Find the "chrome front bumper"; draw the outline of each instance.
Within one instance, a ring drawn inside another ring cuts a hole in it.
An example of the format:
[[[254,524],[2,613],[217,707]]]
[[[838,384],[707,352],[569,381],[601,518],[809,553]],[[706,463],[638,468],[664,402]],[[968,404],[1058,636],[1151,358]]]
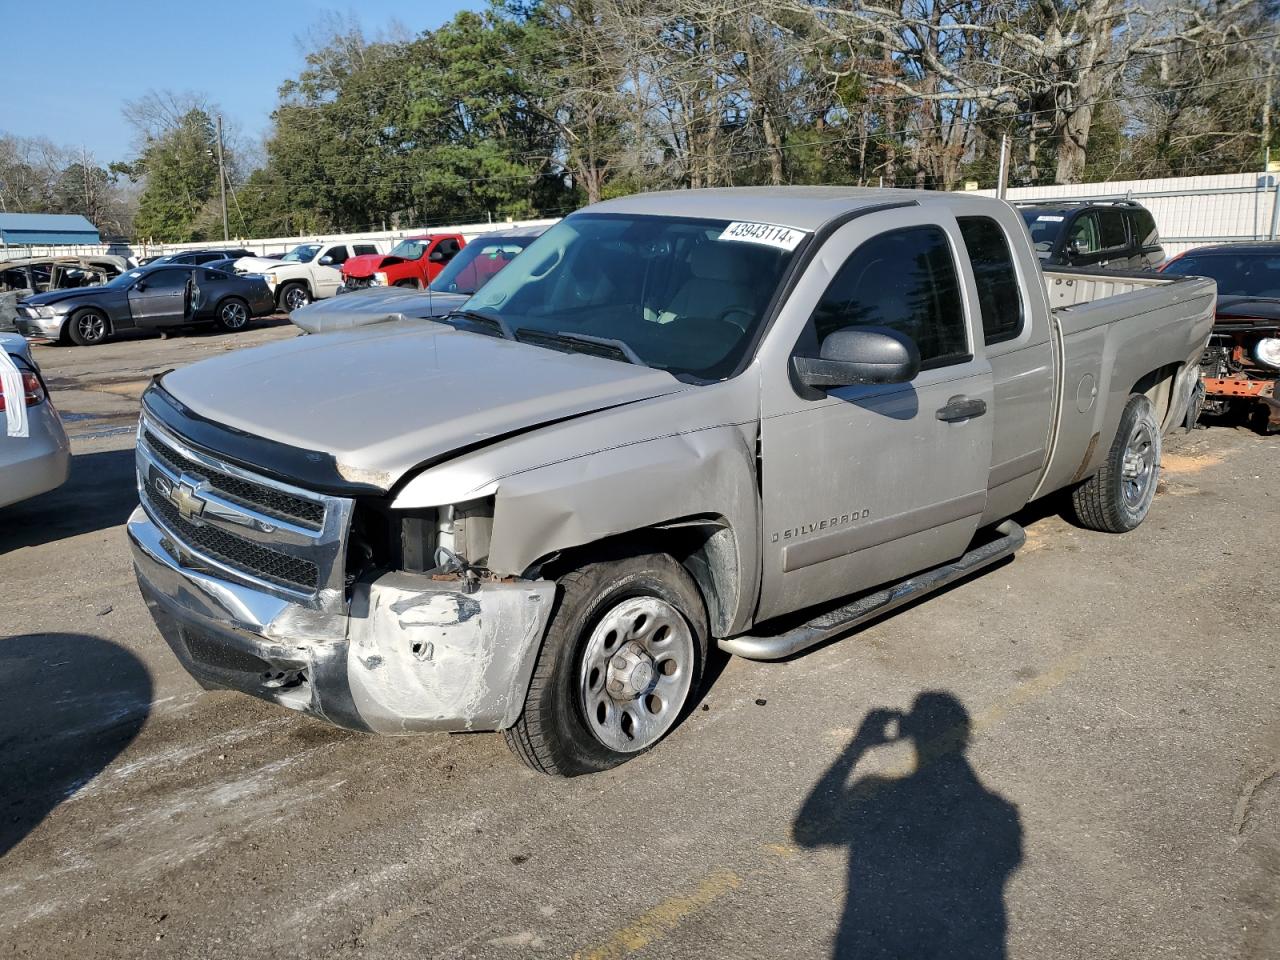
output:
[[[555,584],[544,581],[485,582],[468,592],[460,580],[437,580],[425,575],[390,573],[354,587],[347,614],[322,611],[181,564],[168,537],[139,506],[127,522],[139,586],[156,625],[186,670],[205,687],[238,690],[349,729],[388,734],[504,729],[518,719],[554,597]]]

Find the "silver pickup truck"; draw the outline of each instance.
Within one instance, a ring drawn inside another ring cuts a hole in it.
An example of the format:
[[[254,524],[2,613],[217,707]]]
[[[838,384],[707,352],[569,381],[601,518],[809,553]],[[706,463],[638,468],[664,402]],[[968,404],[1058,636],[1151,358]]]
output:
[[[516,754],[535,769],[567,776],[612,767],[659,742],[694,700],[710,644],[762,661],[785,657],[1014,552],[1024,539],[1012,516],[1031,500],[1065,489],[1079,524],[1124,533],[1143,521],[1156,490],[1162,433],[1181,424],[1213,318],[1214,284],[1206,279],[1041,271],[1020,216],[1003,202],[971,195],[843,188],[770,188],[654,193],[598,203],[559,222],[453,315],[430,322],[392,323],[234,352],[163,375],[146,392],[136,448],[140,508],[128,523],[140,586],[159,628],[188,671],[207,687],[240,690],[348,728],[385,734],[502,729]]]

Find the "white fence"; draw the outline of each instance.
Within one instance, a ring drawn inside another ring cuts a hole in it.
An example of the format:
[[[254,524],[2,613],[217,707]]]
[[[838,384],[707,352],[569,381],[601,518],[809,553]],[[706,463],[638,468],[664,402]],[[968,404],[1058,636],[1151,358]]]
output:
[[[1171,256],[1204,243],[1276,239],[1280,175],[1252,173],[1037,187],[1009,188],[1005,198],[1011,202],[1040,200],[1133,199],[1143,204],[1154,216],[1166,253]],[[982,190],[980,194],[994,196],[995,190]]]
[[[1276,239],[1280,218],[1280,174],[1229,174],[1223,175],[1107,182],[1075,185],[1013,188],[1007,191],[1008,201],[1041,200],[1133,199],[1142,203],[1154,216],[1167,253],[1172,256],[1194,246],[1211,242]],[[263,254],[284,252],[301,242],[339,239],[380,241],[388,246],[406,236],[428,232],[420,228],[333,235],[231,240],[229,244]],[[217,241],[181,244],[116,244],[76,247],[37,247],[30,250],[9,248],[10,256],[107,253],[138,257],[222,245]],[[429,228],[430,232],[458,232],[469,238],[504,228],[553,224],[554,218],[516,222],[467,224]],[[994,195],[994,190],[983,190],[979,194]],[[7,252],[0,249],[0,260]]]
[[[255,239],[234,238],[226,242],[218,240],[173,244],[149,244],[144,242],[89,245],[39,246],[28,248],[0,248],[0,258],[26,256],[89,255],[106,253],[128,257],[145,257],[177,252],[186,249],[216,248],[226,246],[246,249],[256,254],[284,253],[303,242],[325,242],[333,240],[374,241],[387,250],[402,238],[427,233],[461,233],[468,241],[483,234],[519,227],[548,226],[558,221],[553,219],[506,221],[353,233]]]

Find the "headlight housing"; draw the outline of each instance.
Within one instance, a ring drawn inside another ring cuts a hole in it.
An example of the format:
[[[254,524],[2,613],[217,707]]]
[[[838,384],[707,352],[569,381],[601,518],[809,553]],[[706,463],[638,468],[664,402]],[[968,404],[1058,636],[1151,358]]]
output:
[[[53,306],[36,306],[35,311],[36,315],[41,318],[50,319],[55,316],[55,312]]]
[[[277,277],[272,273],[265,273],[261,275],[269,288],[274,288],[277,284]]]
[[[380,285],[385,286],[389,285],[388,273],[379,271],[372,274],[371,285]]]
[[[457,572],[457,560],[467,567],[483,567],[487,563],[492,532],[494,502],[491,497],[422,511],[403,518],[400,524],[401,558],[405,569],[423,572],[438,570]]]
[[[1263,338],[1256,343],[1253,349],[1253,355],[1257,362],[1273,368],[1280,369],[1280,338]]]

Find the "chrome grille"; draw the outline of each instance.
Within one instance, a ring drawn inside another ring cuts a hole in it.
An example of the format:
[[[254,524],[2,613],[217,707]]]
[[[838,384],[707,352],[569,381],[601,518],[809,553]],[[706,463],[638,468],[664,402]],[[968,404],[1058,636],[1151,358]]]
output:
[[[138,432],[137,473],[140,498],[149,517],[165,533],[168,551],[182,566],[253,586],[317,610],[338,610],[345,601],[345,543],[354,501],[289,486],[214,457],[192,446],[145,413]]]
[[[233,501],[258,510],[271,516],[317,530],[323,526],[324,516],[323,504],[220,472],[187,457],[160,442],[151,431],[144,431],[143,436],[152,454],[177,475],[185,474],[207,480],[211,487]]]
[[[285,554],[236,535],[206,524],[197,525],[183,518],[174,504],[158,494],[154,481],[145,485],[145,494],[148,504],[179,539],[215,559],[271,583],[306,592],[313,592],[319,589],[319,570],[314,562]]]

